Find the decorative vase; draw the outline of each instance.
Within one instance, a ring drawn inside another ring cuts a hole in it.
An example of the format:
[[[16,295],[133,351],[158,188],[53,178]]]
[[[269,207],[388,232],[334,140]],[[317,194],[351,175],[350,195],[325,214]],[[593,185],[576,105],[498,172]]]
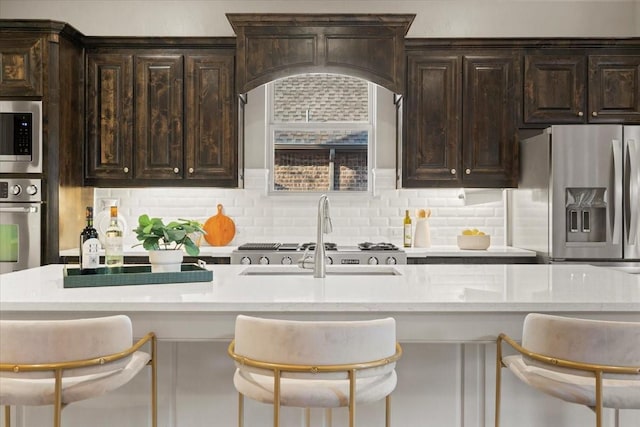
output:
[[[431,246],[430,233],[430,229],[429,224],[427,218],[418,218],[416,225],[413,246],[417,248],[428,248]]]
[[[184,253],[182,250],[156,250],[148,252],[149,256],[149,261],[151,265],[151,272],[155,273],[162,272],[180,272]]]

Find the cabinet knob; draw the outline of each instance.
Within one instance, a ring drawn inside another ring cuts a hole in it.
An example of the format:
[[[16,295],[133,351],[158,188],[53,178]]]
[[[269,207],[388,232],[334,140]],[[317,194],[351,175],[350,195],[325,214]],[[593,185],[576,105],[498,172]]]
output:
[[[450,173],[453,175],[457,174],[456,173],[456,169],[454,168],[450,170]]]
[[[598,115],[598,113],[594,111],[593,113],[592,111],[592,116],[595,117],[599,116]]]
[[[177,167],[173,169],[173,171],[176,175],[177,174],[179,173],[179,167],[178,169]]]
[[[469,175],[471,172],[471,171],[468,167],[465,171],[465,174]]]
[[[577,114],[578,117],[583,117],[584,115],[585,114],[581,111],[580,110]]]
[[[129,168],[128,167],[124,167],[123,169],[124,173],[128,173],[129,172]]]
[[[194,173],[194,170],[191,166],[188,170],[189,173],[192,174]]]

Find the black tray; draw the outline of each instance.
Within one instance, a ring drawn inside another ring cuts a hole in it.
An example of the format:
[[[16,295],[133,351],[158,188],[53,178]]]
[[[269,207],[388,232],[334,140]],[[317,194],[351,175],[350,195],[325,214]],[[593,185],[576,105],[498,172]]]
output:
[[[158,284],[178,283],[201,282],[210,282],[213,278],[213,272],[204,268],[203,266],[194,264],[181,264],[181,272],[172,272],[152,273],[150,265],[123,266],[116,272],[105,267],[98,267],[96,274],[81,274],[80,269],[71,267],[65,267],[63,275],[63,287],[68,288],[135,285]]]

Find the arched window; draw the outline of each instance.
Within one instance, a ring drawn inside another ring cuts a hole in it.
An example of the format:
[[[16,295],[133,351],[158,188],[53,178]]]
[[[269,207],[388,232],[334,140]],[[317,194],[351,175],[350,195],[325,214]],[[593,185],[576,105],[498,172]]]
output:
[[[275,192],[287,192],[368,191],[370,187],[369,165],[373,164],[373,144],[375,133],[375,93],[373,84],[359,78],[333,74],[302,74],[276,80],[268,84],[268,107],[270,150],[271,190]]]

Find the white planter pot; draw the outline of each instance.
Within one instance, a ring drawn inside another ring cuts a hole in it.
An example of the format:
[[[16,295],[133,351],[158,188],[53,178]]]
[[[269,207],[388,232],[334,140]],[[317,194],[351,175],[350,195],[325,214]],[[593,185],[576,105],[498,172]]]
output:
[[[160,272],[180,272],[184,253],[182,250],[157,250],[153,251],[149,251],[149,261],[151,265],[151,272],[155,273]]]

